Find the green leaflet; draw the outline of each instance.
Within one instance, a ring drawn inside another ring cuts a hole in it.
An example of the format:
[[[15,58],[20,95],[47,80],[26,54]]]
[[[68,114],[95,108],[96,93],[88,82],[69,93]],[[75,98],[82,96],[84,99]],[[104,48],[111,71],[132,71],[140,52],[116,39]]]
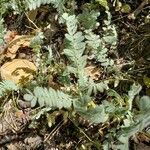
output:
[[[65,4],[65,0],[23,0],[25,1],[19,0],[3,0],[2,5],[2,7],[1,7],[0,8],[0,13],[4,14],[3,13],[9,8],[11,8],[15,11],[13,12],[18,14],[25,10],[34,10],[38,8],[42,5],[51,4],[55,7],[53,8],[56,8],[59,13],[61,14],[63,13],[65,9],[64,4]],[[0,3],[0,7],[1,5]]]
[[[64,48],[64,53],[71,61],[72,62],[71,67],[74,67],[74,71],[75,71],[78,75],[80,71],[84,68],[86,64],[86,60],[87,56],[85,55],[83,55],[85,48],[84,36],[83,36],[82,32],[78,31],[77,30],[77,25],[78,21],[75,15],[70,15],[70,16],[66,13],[65,12],[62,16],[63,19],[65,20],[67,28],[68,33],[66,34],[65,35],[67,42],[68,40],[68,46],[67,44],[65,50]],[[69,68],[72,69],[73,69],[73,68]]]
[[[121,148],[124,149],[128,147],[129,138],[139,132],[140,132],[146,127],[150,124],[150,111],[145,112],[147,113],[143,113],[141,114],[136,116],[135,119],[135,123],[134,123],[128,127],[126,127],[122,128],[122,129],[118,134],[118,140],[123,144],[117,145],[116,146],[117,148]]]
[[[7,92],[13,91],[17,91],[19,88],[14,82],[5,80],[1,82],[0,83],[0,97],[4,96]]]
[[[106,7],[104,8],[108,10],[109,9],[108,6],[107,0],[96,0],[96,2],[97,2],[104,7]]]
[[[0,45],[4,44],[4,37],[6,29],[5,28],[3,23],[4,21],[0,16]]]
[[[3,13],[4,15],[7,10],[9,4],[9,0],[2,0],[0,4],[0,17],[2,17]]]
[[[85,93],[89,96],[93,93],[95,95],[99,92],[103,93],[105,91],[103,90],[108,90],[109,88],[108,86],[109,82],[108,80],[100,81],[99,83],[95,83],[92,79],[88,79],[88,77],[82,72],[83,73],[79,74],[78,85],[80,90],[84,93],[87,92]]]
[[[71,108],[73,100],[74,100],[76,99],[72,99],[71,96],[64,93],[60,91],[55,91],[54,89],[50,88],[49,89],[40,87],[35,87],[33,93],[28,90],[27,89],[27,94],[24,94],[24,99],[31,102],[31,106],[34,107],[37,103],[41,106],[39,107],[47,106],[45,107],[57,108],[61,109],[62,108]]]
[[[97,61],[101,62],[101,65],[106,67],[114,65],[114,61],[112,59],[108,58],[109,48],[107,47],[110,47],[112,49],[116,49],[117,39],[117,34],[116,29],[114,25],[111,25],[111,16],[110,12],[106,11],[105,11],[107,14],[107,20],[104,20],[105,27],[104,25],[103,30],[103,35],[101,38],[100,36],[95,34],[91,29],[89,30],[85,30],[85,33],[86,43],[90,50],[90,53],[94,54],[94,58],[95,57]]]
[[[102,81],[98,83],[94,83],[94,81],[93,80],[89,80],[89,81],[88,85],[89,83],[88,88],[88,93],[90,96],[93,92],[96,96],[96,94],[98,91],[102,93],[105,91],[103,90],[108,90],[109,89],[108,85],[109,81],[105,80],[106,81]]]
[[[95,29],[99,24],[97,21],[97,19],[100,14],[100,13],[94,10],[84,9],[81,15],[80,13],[77,18],[78,18],[78,20],[82,26],[86,29]]]
[[[141,111],[145,112],[149,110],[150,110],[150,97],[148,96],[144,96],[142,97],[138,100],[136,101],[138,106],[140,110]]]
[[[49,0],[26,0],[27,5],[29,9],[29,10],[33,10],[41,6],[42,5],[49,4],[52,2]]]
[[[64,9],[64,0],[25,0],[25,2],[27,6],[28,9],[29,7],[29,10],[33,10],[41,6],[42,5],[49,4],[53,4],[54,7],[57,8],[58,12],[62,13]]]
[[[123,4],[123,6],[121,8],[121,12],[126,13],[130,13],[132,9],[131,8],[129,4]]]
[[[105,109],[103,105],[99,105],[94,108],[88,108],[86,109],[82,107],[75,107],[75,109],[77,112],[78,113],[83,117],[93,123],[97,123],[96,124],[105,122],[105,120],[106,122],[108,118],[108,114],[105,113]]]
[[[37,32],[36,34],[32,39],[30,43],[30,46],[36,50],[36,49],[40,48],[40,46],[43,42],[44,37],[43,32]]]
[[[91,30],[86,30],[85,33],[86,31],[85,39],[86,37],[86,42],[90,49],[91,49],[91,53],[93,53],[97,61],[101,62],[102,67],[103,66],[107,66],[106,67],[110,65],[110,66],[114,64],[113,60],[108,58],[108,50],[105,46],[107,45],[107,40],[106,42],[104,38],[100,38],[99,35],[94,34]]]
[[[149,88],[150,88],[150,78],[145,75],[144,74],[143,80],[144,84]]]
[[[120,136],[119,139],[121,143],[122,141],[122,144],[114,146],[118,149],[125,150],[127,150],[129,149],[129,138],[128,137]]]
[[[99,48],[102,44],[102,42],[99,35],[94,34],[91,30],[86,30],[85,33],[86,33],[85,37],[87,41],[86,40],[87,45],[95,50]]]
[[[112,59],[108,58],[108,46],[115,47],[115,46],[117,42],[117,34],[114,26],[109,24],[111,23],[111,16],[109,12],[107,11],[106,11],[108,18],[108,19],[104,21],[106,25],[107,26],[103,28],[104,32],[104,35],[101,39],[100,36],[93,33],[91,29],[83,31],[85,32],[85,36],[83,36],[83,33],[79,31],[77,31],[77,27],[78,21],[75,15],[70,15],[70,16],[66,13],[63,14],[62,17],[66,22],[67,28],[68,33],[65,35],[67,40],[69,41],[68,44],[64,50],[64,52],[69,58],[73,63],[73,66],[71,66],[76,68],[77,69],[70,68],[74,73],[80,71],[78,70],[82,70],[86,64],[86,56],[82,56],[86,47],[91,50],[90,53],[94,54],[95,58],[96,56],[97,61],[101,62],[101,65],[104,66],[111,66],[115,63],[114,62]],[[80,20],[81,15],[77,18]],[[83,65],[81,67],[81,61]],[[86,38],[86,42],[85,40]]]
[[[26,9],[26,6],[25,1],[17,0],[10,0],[10,3],[8,5],[12,10],[13,8],[13,13],[15,14],[19,14]]]
[[[50,107],[45,107],[47,108],[42,108],[39,112],[32,117],[33,120],[38,119],[43,115],[49,112],[51,109]]]
[[[140,84],[136,85],[137,84],[133,84],[131,87],[131,88],[128,93],[128,97],[129,97],[128,101],[129,105],[129,110],[133,109],[132,108],[132,105],[134,97],[138,94],[140,93],[138,92],[140,92],[142,88]]]

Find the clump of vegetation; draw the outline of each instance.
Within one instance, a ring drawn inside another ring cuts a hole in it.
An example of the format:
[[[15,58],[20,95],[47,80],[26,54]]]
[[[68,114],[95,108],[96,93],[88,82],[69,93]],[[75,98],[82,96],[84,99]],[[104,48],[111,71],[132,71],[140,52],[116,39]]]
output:
[[[124,2],[114,0],[113,4],[105,0],[86,1],[68,0],[26,0],[22,1],[18,0],[4,0],[0,5],[0,32],[1,80],[0,85],[1,113],[1,117],[7,116],[6,106],[10,103],[11,108],[15,108],[15,115],[21,111],[24,116],[23,119],[27,119],[27,122],[23,122],[23,129],[17,128],[17,122],[14,128],[9,128],[10,132],[5,131],[5,134],[14,133],[18,136],[5,142],[5,137],[0,138],[0,146],[6,146],[13,141],[21,138],[25,139],[22,145],[26,147],[30,145],[30,149],[38,149],[37,144],[33,145],[29,142],[34,135],[30,134],[24,135],[23,133],[35,129],[37,133],[36,141],[40,136],[44,137],[43,144],[43,149],[54,147],[47,142],[54,138],[54,145],[60,149],[102,149],[106,150],[115,149],[129,149],[141,140],[139,134],[149,142],[150,137],[148,127],[150,123],[150,103],[149,90],[150,80],[146,63],[149,60],[140,59],[143,66],[142,72],[136,63],[140,63],[130,55],[124,49],[120,50],[121,45],[120,38],[128,39],[128,37],[119,37],[126,28],[121,29],[120,25],[114,21],[113,15],[114,11],[118,16],[118,11],[121,15],[132,12],[132,4],[127,4]],[[18,115],[14,118],[20,119],[22,115]],[[128,55],[123,56],[121,51]],[[10,114],[14,112],[10,108]],[[66,128],[66,132],[60,131]],[[150,2],[147,1],[143,7]],[[147,19],[144,25],[148,24]],[[16,64],[14,60],[19,60]],[[45,137],[48,132],[49,136]],[[41,143],[41,139],[37,141]]]

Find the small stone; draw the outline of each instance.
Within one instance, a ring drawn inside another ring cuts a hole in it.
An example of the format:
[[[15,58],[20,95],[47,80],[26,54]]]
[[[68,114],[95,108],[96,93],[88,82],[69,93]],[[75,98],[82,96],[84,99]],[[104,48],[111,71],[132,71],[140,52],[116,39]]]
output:
[[[42,144],[42,138],[39,136],[33,136],[35,137],[31,137],[27,138],[24,140],[25,144],[29,145],[31,148],[32,149],[38,149]]]
[[[24,53],[19,53],[19,58],[26,58],[26,54]]]
[[[28,102],[21,100],[16,101],[18,102],[19,107],[23,108],[21,109],[26,109],[31,107],[31,103],[29,102]]]

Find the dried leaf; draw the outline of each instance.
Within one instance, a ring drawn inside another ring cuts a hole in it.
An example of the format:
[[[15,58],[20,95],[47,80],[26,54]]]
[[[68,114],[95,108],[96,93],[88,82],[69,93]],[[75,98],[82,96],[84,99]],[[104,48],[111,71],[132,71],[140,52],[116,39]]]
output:
[[[22,125],[26,124],[30,119],[29,115],[27,114],[29,113],[25,113],[21,110],[18,110],[15,106],[14,108],[14,104],[13,100],[9,99],[3,107],[3,113],[0,114],[0,120],[1,118],[0,125],[0,134],[3,135],[5,134],[3,133],[13,133],[13,132],[15,133],[21,130],[22,129]]]
[[[4,37],[5,42],[8,43],[12,41],[15,37],[17,34],[17,32],[16,31],[12,31],[8,30]]]
[[[2,79],[6,80],[10,80],[15,82],[16,83],[25,83],[32,79],[33,78],[33,74],[37,69],[35,65],[31,62],[27,61],[29,60],[21,59],[14,59],[13,61],[5,63],[1,68],[0,70]]]
[[[54,82],[52,78],[50,76],[48,83],[49,87],[51,87],[56,90],[59,90],[60,89],[60,85],[58,83]]]
[[[84,70],[87,75],[88,76],[92,79],[94,80],[98,80],[100,78],[102,70],[100,69],[102,68],[99,68],[93,65],[89,65],[91,66],[86,67]]]
[[[150,142],[150,137],[149,137],[144,133],[139,133],[138,136],[139,141],[142,142]]]
[[[8,45],[6,53],[6,57],[8,57],[12,59],[15,58],[16,54],[16,53],[18,50],[18,49],[22,47],[22,48],[25,47],[29,47],[31,39],[32,36],[28,35],[23,35],[19,36],[21,35],[16,35],[15,37]]]

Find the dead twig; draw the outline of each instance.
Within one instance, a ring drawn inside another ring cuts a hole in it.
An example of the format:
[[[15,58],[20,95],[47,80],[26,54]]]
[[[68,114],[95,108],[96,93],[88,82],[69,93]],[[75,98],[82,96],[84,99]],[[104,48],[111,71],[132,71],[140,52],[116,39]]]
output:
[[[144,0],[139,6],[133,13],[129,14],[128,18],[130,19],[134,19],[132,20],[136,19],[137,15],[141,12],[144,6],[149,4],[150,2],[150,0]]]
[[[34,25],[34,26],[38,31],[39,29],[39,28],[29,17],[25,12],[25,14],[29,22]]]
[[[44,140],[45,143],[48,139],[50,140],[55,134],[62,126],[64,123],[63,119],[51,132]]]

